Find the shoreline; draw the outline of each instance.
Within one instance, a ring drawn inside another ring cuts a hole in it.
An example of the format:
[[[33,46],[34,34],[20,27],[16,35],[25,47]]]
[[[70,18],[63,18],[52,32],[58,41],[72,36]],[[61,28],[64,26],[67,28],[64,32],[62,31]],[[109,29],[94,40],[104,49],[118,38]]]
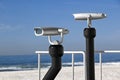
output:
[[[17,71],[10,71],[0,72],[0,80],[38,80],[38,71],[36,68],[35,70],[31,70]],[[120,78],[120,65],[103,65],[102,72],[103,70],[103,80],[119,80]],[[59,73],[55,79],[56,80],[72,80],[72,67],[62,67],[61,71]],[[75,66],[74,71],[75,69],[75,74],[74,72],[75,76],[74,75],[75,79],[76,80],[84,80],[84,67],[82,66]],[[95,72],[96,80],[99,80],[100,76],[100,69],[98,65],[96,65],[95,68]],[[43,78],[46,73],[47,72],[49,68],[42,68],[41,71],[41,78]]]
[[[0,72],[14,71],[22,71],[35,70],[38,68],[36,67],[31,67],[29,66],[25,67],[16,65],[13,65],[9,66],[0,66]],[[104,62],[103,61],[102,66],[104,65],[108,66],[111,65],[115,66],[116,64],[116,66],[119,65],[120,67],[120,61],[116,62]],[[41,69],[49,68],[51,65],[51,63],[46,63],[42,65],[41,63]],[[68,62],[70,63],[62,63],[62,67],[72,67],[72,63]],[[75,61],[74,66],[77,67],[81,66],[82,67],[83,66],[83,62],[76,62]],[[95,63],[95,66],[99,66],[101,64],[99,63]],[[45,64],[46,64],[46,65],[45,66]],[[48,64],[49,64],[49,65],[48,66]],[[37,66],[37,65],[36,64],[36,66]]]

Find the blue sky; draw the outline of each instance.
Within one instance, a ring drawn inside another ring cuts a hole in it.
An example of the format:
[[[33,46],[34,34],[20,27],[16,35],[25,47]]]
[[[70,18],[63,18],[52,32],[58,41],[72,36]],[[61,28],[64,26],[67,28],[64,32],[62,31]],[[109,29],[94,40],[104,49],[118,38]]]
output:
[[[97,34],[95,38],[95,48],[96,50],[115,49],[120,49],[120,1],[118,0],[0,0],[0,55],[24,54],[32,54],[37,50],[48,50],[49,43],[48,42],[46,37],[35,37],[33,30],[35,26],[45,27],[43,26],[61,27],[66,28],[70,30],[69,34],[65,36],[64,43],[63,43],[65,50],[85,50],[85,39],[83,35],[83,30],[86,26],[86,22],[84,21],[75,21],[72,15],[74,13],[93,12],[107,13],[107,18],[95,21],[92,22],[92,26],[96,28]]]

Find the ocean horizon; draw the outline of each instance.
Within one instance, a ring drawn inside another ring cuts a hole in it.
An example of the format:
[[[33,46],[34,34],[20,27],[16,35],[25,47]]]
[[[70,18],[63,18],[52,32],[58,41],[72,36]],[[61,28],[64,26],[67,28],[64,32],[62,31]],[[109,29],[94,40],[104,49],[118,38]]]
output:
[[[13,71],[26,70],[30,70],[37,69],[38,58],[37,54],[32,54],[30,55],[10,55],[0,56],[0,72],[7,71]],[[102,54],[102,60],[103,64],[110,65],[108,64],[116,65],[120,65],[120,54],[117,54],[114,53],[110,54]],[[45,68],[50,67],[51,63],[51,59],[49,55],[50,54],[42,54],[41,57],[41,68]],[[72,64],[71,61],[73,60],[71,59],[72,55],[70,54],[64,54],[62,58],[62,64],[64,67],[69,66],[73,65]],[[75,60],[74,59],[75,63],[75,66],[82,66],[83,64],[83,59],[82,54],[75,54],[74,58]],[[95,61],[97,65],[99,62],[99,54],[95,54]]]

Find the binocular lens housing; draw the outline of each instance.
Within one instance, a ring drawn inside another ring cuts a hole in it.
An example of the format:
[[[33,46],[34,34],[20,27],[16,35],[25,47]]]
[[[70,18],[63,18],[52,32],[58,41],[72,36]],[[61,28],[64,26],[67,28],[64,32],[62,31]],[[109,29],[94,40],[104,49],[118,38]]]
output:
[[[73,14],[73,15],[76,21],[77,20],[87,20],[89,18],[92,20],[101,19],[106,17],[106,14],[100,13],[76,13],[78,14]]]
[[[42,28],[38,27],[36,27],[35,29],[34,27],[34,32],[36,36],[50,36],[61,35],[61,32],[63,34],[67,34],[69,31],[68,30],[63,28],[49,27]]]

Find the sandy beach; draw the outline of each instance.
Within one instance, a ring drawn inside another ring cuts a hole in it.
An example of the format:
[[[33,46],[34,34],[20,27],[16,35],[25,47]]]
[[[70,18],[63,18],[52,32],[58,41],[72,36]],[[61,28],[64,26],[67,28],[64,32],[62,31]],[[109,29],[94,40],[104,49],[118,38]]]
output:
[[[0,72],[0,80],[38,80],[38,70],[29,70],[25,71],[10,71]],[[120,78],[120,65],[103,65],[103,72],[102,76],[103,78],[101,79],[106,80],[119,80]],[[63,67],[59,74],[57,76],[55,80],[72,80],[72,67]],[[83,70],[84,70],[83,66],[76,66],[75,69],[75,80],[84,80],[84,77],[83,74],[84,76],[83,72],[84,74]],[[95,78],[97,78],[94,80],[100,80],[100,69],[98,65],[95,67],[95,74],[96,74]],[[42,68],[41,73],[41,77],[43,78],[45,73],[47,72],[48,68]]]

